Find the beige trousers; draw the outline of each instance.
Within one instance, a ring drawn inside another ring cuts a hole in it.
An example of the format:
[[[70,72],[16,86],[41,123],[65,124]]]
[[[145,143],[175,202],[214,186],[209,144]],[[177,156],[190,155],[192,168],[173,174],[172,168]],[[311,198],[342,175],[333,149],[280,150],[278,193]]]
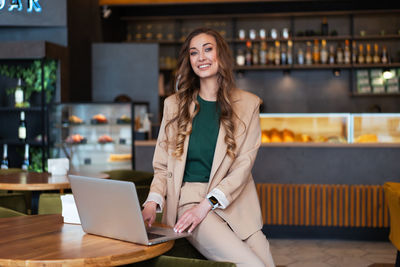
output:
[[[232,230],[226,222],[222,218],[211,210],[206,217],[196,228],[193,232],[191,237],[187,238],[190,243],[202,254],[208,259],[216,261],[226,261],[235,263],[239,267],[275,267],[270,250],[269,244],[264,234],[259,230],[245,240],[241,240]],[[184,183],[181,189],[181,193],[178,208],[178,219],[187,210],[197,204],[205,198],[207,185],[206,183]]]

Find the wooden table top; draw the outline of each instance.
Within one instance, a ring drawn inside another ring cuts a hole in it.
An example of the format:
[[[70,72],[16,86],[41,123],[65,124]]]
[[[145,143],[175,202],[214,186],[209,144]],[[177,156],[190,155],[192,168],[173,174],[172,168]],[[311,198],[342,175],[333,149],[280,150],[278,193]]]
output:
[[[6,218],[0,219],[0,266],[62,266],[95,266],[113,266],[137,262],[149,259],[160,255],[172,248],[174,241],[170,241],[155,245],[147,246],[117,240],[84,233],[82,229],[81,225],[68,224],[64,224],[61,215],[35,215],[33,216],[25,216]]]
[[[16,172],[14,173],[0,174],[0,189],[7,190],[19,190],[36,191],[68,189],[70,188],[69,181],[67,175],[53,176],[49,173],[45,172],[41,173],[37,172]],[[69,174],[83,175],[98,178],[109,178],[109,175],[104,173],[89,174],[73,173]]]

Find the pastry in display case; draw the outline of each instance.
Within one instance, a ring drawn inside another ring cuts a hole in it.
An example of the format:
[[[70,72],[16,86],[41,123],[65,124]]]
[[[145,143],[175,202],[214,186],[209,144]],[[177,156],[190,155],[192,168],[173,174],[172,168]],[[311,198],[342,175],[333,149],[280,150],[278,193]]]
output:
[[[260,115],[260,122],[262,133],[262,143],[336,143],[348,143],[350,134],[350,115],[347,113],[295,113],[289,113],[270,114],[264,113]]]
[[[132,103],[65,103],[51,105],[52,112],[49,112],[51,145],[50,146],[50,158],[61,158],[65,157],[69,159],[71,165],[69,169],[77,171],[97,172],[115,169],[134,169],[132,155],[134,148],[134,120],[130,119],[135,117],[135,112],[140,112],[137,114],[146,114],[148,111],[148,103]]]
[[[367,113],[365,114],[351,114],[352,122],[352,141],[355,143],[400,143],[400,113]]]
[[[97,114],[92,117],[91,122],[93,124],[104,124],[108,123],[107,117],[105,115],[101,114]]]
[[[70,117],[69,115],[68,121],[65,123],[69,124],[67,123],[74,124],[83,124],[83,120],[75,115],[71,115]]]

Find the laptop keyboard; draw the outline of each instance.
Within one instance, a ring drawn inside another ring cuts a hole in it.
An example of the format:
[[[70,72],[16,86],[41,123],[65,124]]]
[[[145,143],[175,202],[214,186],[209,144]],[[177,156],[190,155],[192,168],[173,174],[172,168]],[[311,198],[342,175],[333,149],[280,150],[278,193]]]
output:
[[[166,235],[154,234],[156,233],[147,232],[148,238],[150,240],[157,238],[163,237]]]

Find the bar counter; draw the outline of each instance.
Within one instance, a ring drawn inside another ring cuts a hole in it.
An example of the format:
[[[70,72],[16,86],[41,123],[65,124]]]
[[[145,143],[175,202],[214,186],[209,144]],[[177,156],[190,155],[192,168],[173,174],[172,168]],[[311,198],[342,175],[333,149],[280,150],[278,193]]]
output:
[[[270,143],[261,145],[253,169],[253,175],[256,183],[334,184],[357,184],[372,185],[377,184],[381,185],[385,182],[390,181],[400,181],[400,144],[374,143],[376,144],[339,144],[317,143]],[[148,141],[135,141],[135,163],[138,169],[146,171],[152,171],[152,159],[156,142],[155,140]]]

